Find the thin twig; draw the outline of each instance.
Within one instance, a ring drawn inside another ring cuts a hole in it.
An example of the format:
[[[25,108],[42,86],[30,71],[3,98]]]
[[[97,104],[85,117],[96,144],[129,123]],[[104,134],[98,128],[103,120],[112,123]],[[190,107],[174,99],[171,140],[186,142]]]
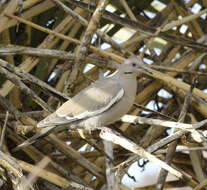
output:
[[[124,8],[131,19],[136,22],[137,20],[135,16],[130,8],[127,3],[126,0],[120,0],[121,3]]]
[[[144,106],[134,103],[133,105],[138,108],[142,109],[146,111],[151,112],[163,117],[167,118],[171,120],[176,121],[175,118],[168,116],[160,112],[147,108]]]
[[[193,71],[186,70],[169,67],[163,66],[153,65],[148,66],[150,67],[157,70],[157,69],[160,70],[171,72],[175,72],[184,74],[188,74],[189,76],[189,74],[196,75],[207,76],[207,72]]]
[[[126,115],[128,114],[124,115],[121,119],[121,121],[131,123],[138,124],[136,123],[143,124],[154,125],[166,127],[171,128],[175,128],[183,130],[190,131],[194,129],[194,126],[197,124],[189,124],[178,122],[171,121],[165,120],[155,119],[143,117],[131,115]]]
[[[115,174],[111,169],[114,165],[112,161],[111,163],[111,160],[106,157],[106,174],[107,186],[107,190],[117,190],[119,189],[116,182]],[[105,153],[110,156],[111,159],[112,157],[112,160],[114,156],[113,155],[113,146],[112,142],[110,142],[105,140],[103,141]]]
[[[3,148],[3,144],[6,132],[7,123],[9,115],[9,113],[7,110],[4,122],[3,129],[1,134],[0,145],[0,150],[4,149]]]
[[[193,20],[194,20],[204,14],[207,13],[207,9],[205,9],[195,14],[189,15],[181,19],[177,20],[174,21],[174,20],[162,27],[161,26],[161,31],[163,31],[163,32],[168,30],[176,26],[179,26],[185,23],[190,22]]]
[[[197,151],[202,150],[207,151],[207,147],[193,147],[183,148],[177,147],[176,150],[176,152],[180,152],[191,151]],[[157,151],[156,150],[155,154],[163,154],[167,153],[167,149],[161,149]]]
[[[21,181],[23,188],[24,186],[24,190],[29,190],[30,188],[30,186],[31,188],[36,180],[37,180],[38,174],[39,173],[49,164],[50,160],[50,158],[46,156],[38,163],[37,164],[34,169],[34,171],[33,169],[27,178],[22,180],[22,183]]]
[[[71,63],[74,61],[75,57],[75,55],[66,51],[57,50],[51,49],[35,48],[23,46],[15,45],[11,45],[1,46],[0,44],[0,55],[4,56],[7,55],[27,55],[41,57],[54,58],[62,60],[69,60],[69,63]],[[118,67],[116,65],[114,62],[110,61],[110,62],[103,58],[91,55],[90,55],[86,57],[86,62],[95,65],[99,67],[106,67],[110,69],[114,69]]]

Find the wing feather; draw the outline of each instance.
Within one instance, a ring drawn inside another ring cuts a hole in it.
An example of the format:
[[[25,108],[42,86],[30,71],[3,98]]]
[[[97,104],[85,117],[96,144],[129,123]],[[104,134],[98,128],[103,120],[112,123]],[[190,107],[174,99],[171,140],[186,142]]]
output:
[[[94,116],[106,111],[107,110],[122,98],[124,94],[124,90],[121,86],[117,81],[110,80],[106,78],[106,79],[99,81],[96,82],[91,85],[63,104],[60,108],[56,110],[56,112],[50,115],[43,120],[39,123],[38,122],[38,127],[42,127],[55,125],[59,125],[64,124],[83,119]]]

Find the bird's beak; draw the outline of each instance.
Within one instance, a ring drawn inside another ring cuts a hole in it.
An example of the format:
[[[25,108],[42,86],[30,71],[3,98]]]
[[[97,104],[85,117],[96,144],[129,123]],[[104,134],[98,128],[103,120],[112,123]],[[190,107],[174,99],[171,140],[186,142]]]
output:
[[[147,67],[141,66],[139,67],[139,71],[142,71],[152,74],[154,74],[146,68]]]

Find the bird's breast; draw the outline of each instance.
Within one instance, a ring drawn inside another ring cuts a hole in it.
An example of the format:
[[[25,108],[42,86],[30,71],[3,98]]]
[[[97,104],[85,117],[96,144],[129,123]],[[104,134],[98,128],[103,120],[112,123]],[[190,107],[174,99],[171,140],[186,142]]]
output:
[[[103,112],[95,116],[91,117],[83,121],[84,128],[91,130],[95,129],[96,127],[105,126],[111,124],[120,119],[123,115],[127,114],[130,109],[132,106],[135,100],[136,92],[136,80],[131,80],[128,82],[127,80],[122,86],[124,90],[124,94],[122,98],[117,102],[110,107],[110,108]]]
[[[91,130],[97,128],[95,127],[105,126],[113,123],[117,121],[118,120],[129,111],[132,106],[134,102],[135,96],[132,97],[132,96],[129,97],[126,93],[121,100],[112,106],[111,108],[104,112],[100,114],[90,118],[86,119],[84,123],[85,127]]]

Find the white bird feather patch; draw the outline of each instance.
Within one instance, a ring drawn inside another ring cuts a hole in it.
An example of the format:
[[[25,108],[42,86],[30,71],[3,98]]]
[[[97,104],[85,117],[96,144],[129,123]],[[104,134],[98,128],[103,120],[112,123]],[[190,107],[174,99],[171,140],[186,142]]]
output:
[[[73,117],[68,116],[64,116],[65,118],[69,120],[76,119],[83,119],[85,118],[94,116],[104,112],[110,108],[111,106],[117,102],[123,97],[124,93],[124,89],[122,87],[115,97],[113,97],[109,103],[105,106],[100,109],[93,111],[86,111],[80,114]]]

